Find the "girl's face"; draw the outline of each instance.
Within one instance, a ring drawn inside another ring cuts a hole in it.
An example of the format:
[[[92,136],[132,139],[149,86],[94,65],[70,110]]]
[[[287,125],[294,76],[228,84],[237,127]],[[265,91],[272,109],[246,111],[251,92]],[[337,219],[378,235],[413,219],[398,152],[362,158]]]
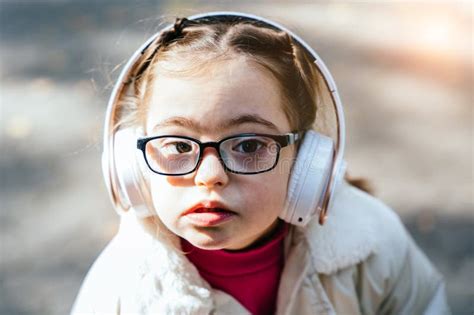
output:
[[[173,232],[199,248],[208,249],[224,249],[235,250],[247,247],[266,235],[275,227],[278,216],[283,209],[287,191],[287,185],[292,161],[295,154],[295,145],[290,145],[281,149],[279,161],[276,167],[270,171],[252,175],[235,174],[226,171],[220,161],[216,149],[208,147],[204,150],[201,162],[193,173],[180,176],[165,176],[150,172],[149,177],[153,202],[158,215],[164,224]],[[146,122],[146,131],[148,135],[175,135],[191,137],[203,142],[220,140],[225,137],[243,133],[261,133],[279,135],[290,132],[290,125],[282,109],[281,98],[277,83],[271,75],[243,57],[233,59],[219,62],[199,76],[188,77],[158,74],[151,88],[149,99],[149,110]],[[231,211],[231,213],[213,213],[211,209],[202,209],[190,214],[191,209],[200,203],[206,207],[221,207]],[[203,211],[211,211],[207,213],[197,213]]]

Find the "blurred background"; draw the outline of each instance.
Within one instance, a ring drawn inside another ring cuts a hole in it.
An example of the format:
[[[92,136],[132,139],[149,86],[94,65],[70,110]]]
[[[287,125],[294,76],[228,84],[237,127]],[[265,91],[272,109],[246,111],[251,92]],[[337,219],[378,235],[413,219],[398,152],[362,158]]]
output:
[[[113,1],[10,1],[0,0],[0,127],[1,133],[0,184],[0,314],[68,314],[87,269],[117,230],[118,218],[111,206],[103,181],[100,166],[102,131],[107,98],[122,65],[146,38],[175,17],[215,10],[234,10],[257,14],[278,21],[306,39],[319,53],[335,77],[345,106],[348,132],[346,158],[350,175],[369,179],[376,195],[399,214],[416,241],[446,278],[449,302],[454,314],[474,314],[473,119],[473,4],[469,1],[378,1],[352,2],[330,1],[238,1]]]

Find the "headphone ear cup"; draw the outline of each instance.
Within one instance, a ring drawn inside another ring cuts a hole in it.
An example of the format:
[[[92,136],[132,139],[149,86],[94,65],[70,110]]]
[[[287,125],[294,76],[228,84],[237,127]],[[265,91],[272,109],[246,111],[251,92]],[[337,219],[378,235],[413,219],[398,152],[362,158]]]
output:
[[[138,217],[145,217],[152,216],[153,213],[146,204],[149,199],[150,193],[139,165],[138,160],[140,152],[136,147],[136,135],[133,129],[119,129],[114,136],[114,150],[112,158],[114,159],[115,173],[113,176],[116,176],[119,184],[118,193],[124,204],[133,210]]]
[[[328,181],[331,174],[332,163],[334,152],[334,143],[332,139],[326,136],[320,134],[313,130],[309,130],[305,134],[301,145],[298,152],[297,157],[292,169],[288,185],[288,189],[285,207],[280,216],[280,218],[289,223],[302,226],[306,225],[315,213],[326,190]]]

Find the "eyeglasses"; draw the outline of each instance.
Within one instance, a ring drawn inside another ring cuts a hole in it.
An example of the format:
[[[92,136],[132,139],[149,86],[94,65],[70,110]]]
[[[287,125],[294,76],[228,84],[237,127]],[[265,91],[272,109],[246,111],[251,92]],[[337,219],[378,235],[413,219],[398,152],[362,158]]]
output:
[[[185,136],[166,135],[140,138],[137,141],[137,148],[142,151],[146,162],[150,170],[158,174],[170,176],[178,176],[188,174],[194,172],[197,168],[201,160],[205,148],[210,147],[215,148],[223,165],[224,169],[230,172],[238,174],[256,174],[272,170],[278,164],[280,149],[296,142],[301,138],[301,133],[289,133],[282,135],[259,134],[253,133],[246,133],[227,137],[217,142],[204,142]]]

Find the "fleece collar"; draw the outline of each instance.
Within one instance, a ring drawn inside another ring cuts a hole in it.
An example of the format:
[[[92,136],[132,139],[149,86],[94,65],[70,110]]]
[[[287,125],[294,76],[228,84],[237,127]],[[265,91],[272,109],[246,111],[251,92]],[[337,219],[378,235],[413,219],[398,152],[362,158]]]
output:
[[[126,295],[121,297],[121,312],[135,314],[210,314],[214,307],[211,287],[200,276],[197,270],[179,250],[177,237],[164,237],[165,233],[151,233],[149,220],[153,220],[158,227],[152,228],[164,232],[168,231],[160,221],[154,218],[138,219],[134,213],[130,211],[122,215],[120,227],[117,237],[122,239],[119,243],[132,242],[136,245],[128,255],[140,258],[128,267],[135,272],[133,291],[136,295],[130,297]],[[130,287],[125,290],[130,292]]]

